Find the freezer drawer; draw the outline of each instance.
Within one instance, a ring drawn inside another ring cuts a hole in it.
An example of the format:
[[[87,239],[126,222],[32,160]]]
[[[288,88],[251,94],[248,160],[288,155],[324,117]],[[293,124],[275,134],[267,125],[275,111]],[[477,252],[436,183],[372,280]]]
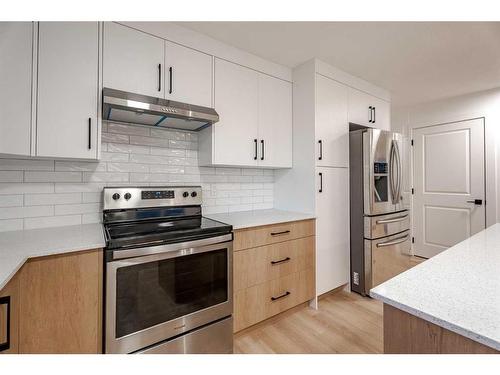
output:
[[[410,248],[410,232],[406,231],[395,235],[373,240],[369,240],[365,239],[364,243],[365,247],[365,289],[368,293],[370,289],[384,282],[405,271],[411,267],[410,262],[411,257]]]
[[[139,354],[233,354],[233,318],[229,317],[175,338],[151,347],[139,352]]]
[[[409,211],[405,210],[400,212],[383,215],[367,217],[369,216],[364,216],[364,237],[368,239],[375,239],[399,233],[409,229],[410,223]]]

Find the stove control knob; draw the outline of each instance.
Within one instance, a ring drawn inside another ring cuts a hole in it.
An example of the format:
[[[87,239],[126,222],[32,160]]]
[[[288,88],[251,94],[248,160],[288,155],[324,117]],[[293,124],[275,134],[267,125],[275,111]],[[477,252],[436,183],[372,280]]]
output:
[[[197,196],[197,192],[193,191],[191,194],[191,197],[195,198]]]
[[[183,197],[186,198],[190,195],[189,194],[186,190],[186,192],[183,192]]]
[[[125,193],[124,197],[127,201],[128,200],[131,198],[131,194],[127,192],[128,193]]]
[[[119,199],[120,198],[120,194],[118,193],[114,193],[112,196],[113,200],[115,200],[115,201]]]

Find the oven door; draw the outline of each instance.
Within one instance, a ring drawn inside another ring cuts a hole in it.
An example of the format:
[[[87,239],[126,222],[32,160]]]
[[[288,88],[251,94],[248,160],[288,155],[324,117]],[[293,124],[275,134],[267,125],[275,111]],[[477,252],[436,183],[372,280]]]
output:
[[[232,234],[183,243],[117,251],[113,255],[114,259],[122,257],[134,257],[109,261],[106,265],[106,324],[105,349],[106,353],[130,353],[192,330],[201,326],[231,315],[233,310],[232,301]]]

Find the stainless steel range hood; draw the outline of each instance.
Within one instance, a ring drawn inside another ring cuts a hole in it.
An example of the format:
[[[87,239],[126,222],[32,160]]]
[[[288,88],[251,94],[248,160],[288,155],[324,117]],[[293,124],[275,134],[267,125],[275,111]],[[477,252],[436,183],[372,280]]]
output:
[[[146,96],[107,88],[103,88],[103,120],[114,121],[142,125],[146,125],[192,131],[198,131],[217,122],[219,119],[217,112],[212,108],[203,107],[154,97]]]

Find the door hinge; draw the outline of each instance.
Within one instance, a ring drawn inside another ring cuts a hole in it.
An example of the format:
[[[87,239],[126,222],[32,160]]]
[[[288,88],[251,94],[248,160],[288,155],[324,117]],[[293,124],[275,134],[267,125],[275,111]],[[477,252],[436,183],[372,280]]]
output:
[[[414,188],[411,188],[411,194],[414,195]]]
[[[415,241],[414,237],[412,237],[412,243],[416,242]]]
[[[414,141],[415,140],[411,139],[411,146],[414,146]]]

